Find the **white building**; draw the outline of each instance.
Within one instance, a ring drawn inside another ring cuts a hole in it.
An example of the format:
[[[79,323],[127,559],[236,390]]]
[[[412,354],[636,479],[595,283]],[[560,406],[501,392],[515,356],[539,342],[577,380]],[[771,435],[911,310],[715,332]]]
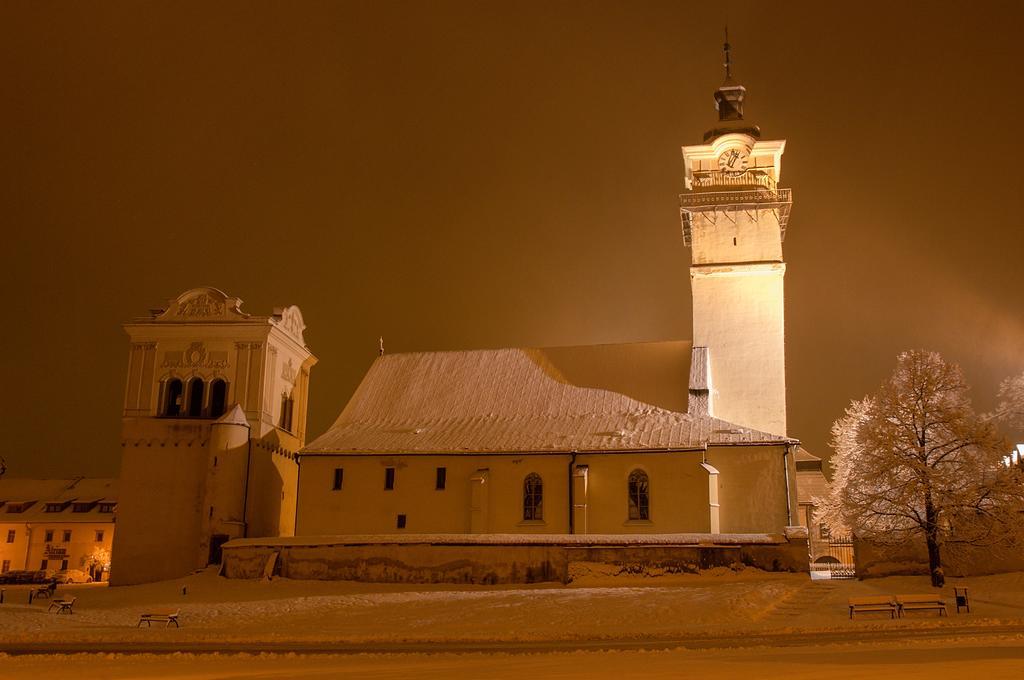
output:
[[[294,306],[279,309],[269,316],[253,316],[241,311],[241,301],[213,288],[196,288],[181,294],[164,308],[124,325],[131,341],[122,428],[121,500],[111,582],[118,585],[173,578],[220,560],[220,545],[235,537],[289,535],[293,532],[297,470],[295,453],[305,442],[309,370],[317,361],[304,344],[302,313]]]
[[[797,443],[786,434],[783,262],[782,244],[791,205],[790,190],[778,187],[785,141],[761,141],[759,129],[743,121],[744,88],[729,81],[715,93],[720,125],[705,135],[703,144],[683,147],[686,191],[681,195],[682,237],[691,250],[690,274],[693,299],[693,341],[567,348],[418,353],[380,356],[330,430],[301,450],[296,533],[329,535],[400,533],[781,533],[798,523],[795,454]]]
[[[376,361],[330,430],[304,446],[307,372],[315,360],[302,341],[302,318],[293,306],[270,318],[242,314],[237,300],[211,288],[187,291],[166,309],[126,326],[133,342],[125,404],[122,518],[114,553],[114,582],[127,583],[176,576],[218,559],[221,541],[239,537],[404,535],[395,546],[418,534],[686,534],[704,546],[720,533],[757,535],[761,544],[801,539],[795,455],[799,444],[786,433],[783,240],[791,204],[790,190],[778,187],[785,141],[761,141],[759,129],[743,121],[744,89],[728,80],[715,94],[720,124],[698,145],[683,147],[686,191],[680,196],[683,240],[691,249],[693,341],[539,349],[513,349],[383,355]],[[320,552],[320,539],[295,541],[318,555],[281,557],[295,575],[330,573],[332,557]],[[228,569],[239,575],[272,568],[285,540],[278,539]],[[789,543],[787,557],[752,547],[751,560],[787,561],[807,547]],[[721,546],[717,560],[743,540],[735,537]],[[358,559],[394,559],[371,549]],[[551,563],[545,556],[536,568],[547,574]]]
[[[15,570],[81,570],[96,580],[107,578],[118,503],[118,481],[111,479],[25,479],[0,477],[0,573]]]

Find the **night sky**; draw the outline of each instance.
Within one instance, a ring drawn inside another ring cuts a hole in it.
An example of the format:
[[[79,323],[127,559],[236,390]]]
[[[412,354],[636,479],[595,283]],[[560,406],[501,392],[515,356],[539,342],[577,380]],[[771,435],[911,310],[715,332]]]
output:
[[[389,352],[688,339],[691,335],[688,263],[677,212],[683,176],[680,145],[697,143],[716,120],[712,94],[722,80],[722,27],[728,20],[736,78],[748,88],[747,119],[761,126],[764,139],[787,139],[781,183],[795,192],[785,246],[789,433],[826,456],[829,427],[850,400],[873,390],[892,370],[897,352],[917,346],[937,350],[964,367],[980,409],[991,408],[999,380],[1024,369],[1024,200],[1020,29],[1024,2],[889,2],[876,3],[652,2],[168,3],[4,3],[0,8],[0,223],[4,237],[3,450],[13,476],[116,476],[128,343],[121,324],[193,286],[213,285],[242,298],[247,312],[264,316],[275,306],[298,304],[308,324],[306,340],[321,362],[313,369],[309,433],[318,436],[333,422],[376,354],[379,335]]]

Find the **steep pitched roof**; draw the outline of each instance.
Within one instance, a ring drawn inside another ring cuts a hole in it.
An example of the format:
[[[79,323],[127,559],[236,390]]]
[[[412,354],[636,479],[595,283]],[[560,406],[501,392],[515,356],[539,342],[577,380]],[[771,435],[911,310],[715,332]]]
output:
[[[630,351],[621,345],[594,349],[588,360],[580,356],[585,348],[511,349],[397,354],[378,357],[332,428],[302,449],[302,455],[336,453],[442,453],[616,451],[699,448],[707,444],[779,443],[791,440],[743,428],[715,418],[692,416],[643,402],[631,396],[600,387],[602,370],[598,355],[626,357],[660,349],[661,343],[644,343]],[[622,373],[619,384],[626,389],[642,390],[642,379]],[[679,394],[686,395],[687,374],[680,370],[681,375],[659,376],[679,385]],[[689,352],[689,343],[676,343],[675,353]],[[613,365],[604,365],[603,372],[614,377]]]

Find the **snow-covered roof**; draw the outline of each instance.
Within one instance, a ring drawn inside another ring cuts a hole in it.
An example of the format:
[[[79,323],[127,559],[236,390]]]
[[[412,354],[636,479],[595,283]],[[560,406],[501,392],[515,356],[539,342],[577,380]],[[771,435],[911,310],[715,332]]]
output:
[[[698,448],[710,444],[779,443],[792,440],[741,427],[709,416],[692,416],[638,399],[637,394],[686,406],[690,343],[676,342],[545,349],[509,349],[392,354],[378,357],[332,428],[301,450],[302,455],[340,453],[447,453],[613,451]]]
[[[45,522],[112,522],[112,512],[100,512],[100,505],[116,504],[118,497],[118,480],[105,478],[37,479],[2,477],[0,481],[0,523]],[[9,512],[12,506],[18,507],[28,505],[22,512]],[[88,503],[88,510],[75,512],[77,503],[82,508]],[[58,503],[62,509],[55,509]]]

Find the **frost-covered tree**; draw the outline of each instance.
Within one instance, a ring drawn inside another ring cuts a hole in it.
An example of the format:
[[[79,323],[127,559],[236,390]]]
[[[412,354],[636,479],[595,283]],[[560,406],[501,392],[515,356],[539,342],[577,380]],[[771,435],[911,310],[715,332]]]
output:
[[[979,417],[972,408],[960,368],[946,362],[936,353],[917,350],[900,354],[895,372],[874,395],[853,402],[832,428],[834,476],[829,496],[821,502],[820,518],[829,525],[850,527],[859,537],[883,545],[898,545],[921,539],[926,543],[933,586],[943,585],[942,559],[944,547],[1006,545],[1020,536],[1024,489],[1017,472],[1000,465],[1007,445],[995,430],[992,420]]]
[[[1024,372],[1019,376],[1008,378],[1002,383],[998,394],[1000,402],[994,415],[999,419],[1012,427],[1024,428]]]

